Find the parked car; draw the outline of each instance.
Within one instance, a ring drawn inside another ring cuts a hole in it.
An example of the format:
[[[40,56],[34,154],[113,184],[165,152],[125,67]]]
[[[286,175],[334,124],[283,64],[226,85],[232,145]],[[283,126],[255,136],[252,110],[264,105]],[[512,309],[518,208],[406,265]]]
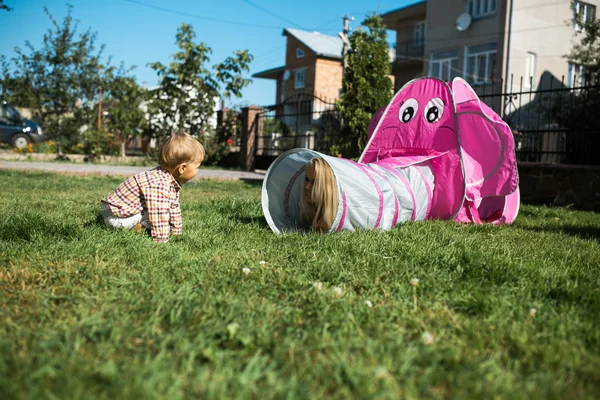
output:
[[[17,148],[26,148],[30,143],[43,141],[43,133],[41,127],[39,125],[32,121],[23,117],[15,108],[11,106],[5,101],[0,101],[0,142],[8,143]]]

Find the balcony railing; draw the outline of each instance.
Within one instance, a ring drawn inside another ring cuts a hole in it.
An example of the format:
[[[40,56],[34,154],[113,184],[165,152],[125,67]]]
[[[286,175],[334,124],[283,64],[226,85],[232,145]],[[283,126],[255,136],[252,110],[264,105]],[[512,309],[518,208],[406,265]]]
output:
[[[424,53],[424,44],[417,45],[414,41],[406,41],[404,42],[397,42],[395,49],[396,49],[395,60],[396,63],[423,63]]]

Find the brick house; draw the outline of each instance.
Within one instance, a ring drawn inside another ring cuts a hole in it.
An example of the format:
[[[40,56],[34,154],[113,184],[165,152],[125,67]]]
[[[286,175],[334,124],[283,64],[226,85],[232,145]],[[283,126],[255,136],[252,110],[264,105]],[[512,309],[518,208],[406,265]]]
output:
[[[397,90],[408,81],[418,76],[431,75],[448,81],[457,76],[463,77],[477,89],[487,85],[488,93],[493,83],[494,91],[519,91],[523,77],[523,90],[539,88],[541,76],[545,76],[543,86],[560,84],[563,76],[565,85],[571,87],[582,83],[584,72],[580,66],[571,64],[563,57],[571,51],[575,32],[583,28],[570,22],[574,12],[580,13],[585,22],[594,19],[600,0],[588,0],[584,2],[568,0],[427,0],[393,10],[381,15],[387,28],[396,31],[396,57],[393,68]],[[501,80],[505,83],[500,87]]]
[[[275,105],[279,105],[299,94],[308,94],[328,102],[332,102],[339,97],[339,93],[342,86],[342,76],[343,72],[342,59],[343,41],[338,37],[330,36],[315,32],[286,28],[281,34],[287,38],[285,65],[256,73],[251,76],[255,78],[271,79],[276,80],[276,92]]]

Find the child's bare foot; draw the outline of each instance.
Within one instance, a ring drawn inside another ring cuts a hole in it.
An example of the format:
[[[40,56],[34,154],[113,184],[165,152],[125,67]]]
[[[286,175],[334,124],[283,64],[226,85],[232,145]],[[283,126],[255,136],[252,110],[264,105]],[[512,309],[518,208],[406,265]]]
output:
[[[135,225],[134,224],[133,231],[138,232],[145,231],[145,230],[144,226],[140,223],[139,223]]]

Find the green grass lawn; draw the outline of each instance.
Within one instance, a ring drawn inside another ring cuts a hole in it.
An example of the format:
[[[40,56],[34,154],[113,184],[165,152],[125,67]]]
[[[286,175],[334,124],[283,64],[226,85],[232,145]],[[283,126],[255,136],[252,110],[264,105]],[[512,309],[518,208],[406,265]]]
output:
[[[361,232],[330,235],[292,234],[280,237],[272,233],[262,218],[259,186],[238,182],[195,181],[181,191],[185,235],[167,244],[155,244],[145,235],[127,231],[109,231],[94,224],[99,200],[118,185],[122,179],[0,171],[0,398],[109,398],[392,398],[600,398],[600,215],[567,209],[524,206],[514,226],[465,226],[447,222],[422,222],[405,225],[388,232]],[[418,288],[410,285],[413,278],[419,279]]]

